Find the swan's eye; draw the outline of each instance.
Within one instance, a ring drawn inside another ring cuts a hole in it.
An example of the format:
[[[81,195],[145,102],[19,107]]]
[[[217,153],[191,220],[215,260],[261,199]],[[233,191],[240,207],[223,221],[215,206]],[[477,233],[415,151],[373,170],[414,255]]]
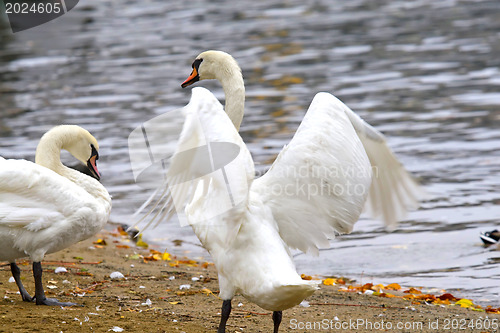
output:
[[[195,67],[198,72],[199,66],[203,60],[202,58],[199,59],[195,59],[195,60],[192,64],[192,68],[195,69]]]

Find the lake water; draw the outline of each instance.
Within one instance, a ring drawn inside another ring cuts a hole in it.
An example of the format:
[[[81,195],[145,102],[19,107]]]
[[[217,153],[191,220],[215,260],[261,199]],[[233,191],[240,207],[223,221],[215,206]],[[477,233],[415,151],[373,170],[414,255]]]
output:
[[[243,69],[247,90],[246,114],[241,129],[241,133],[261,171],[267,169],[277,154],[293,135],[315,93],[325,90],[336,95],[367,121],[385,134],[391,147],[409,170],[422,181],[430,196],[418,211],[410,213],[395,232],[387,233],[380,222],[362,217],[351,235],[339,237],[317,258],[296,254],[298,270],[307,274],[342,275],[364,282],[383,283],[397,282],[407,286],[421,286],[438,292],[442,289],[484,304],[499,305],[500,283],[500,252],[481,246],[478,233],[500,227],[500,7],[499,1],[408,0],[297,1],[166,1],[137,1],[85,0],[65,16],[42,26],[13,35],[7,28],[0,31],[0,154],[5,157],[33,159],[36,145],[41,135],[52,126],[63,123],[79,124],[94,133],[100,144],[102,182],[113,196],[112,222],[131,223],[131,215],[148,196],[148,192],[134,184],[128,154],[127,139],[132,130],[146,121],[169,110],[183,106],[189,101],[190,89],[180,89],[180,83],[189,75],[194,57],[206,49],[221,49],[233,54]],[[172,252],[193,257],[207,256],[189,227],[183,229],[174,221],[146,234],[147,241],[156,243]],[[204,86],[223,99],[221,87],[215,82],[203,82]],[[178,239],[185,241],[179,248],[172,241]]]

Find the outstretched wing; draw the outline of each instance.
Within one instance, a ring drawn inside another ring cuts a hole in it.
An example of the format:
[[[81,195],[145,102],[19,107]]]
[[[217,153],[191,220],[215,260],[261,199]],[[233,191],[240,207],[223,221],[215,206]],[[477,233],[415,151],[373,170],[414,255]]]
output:
[[[290,143],[280,153],[268,172],[253,183],[252,190],[262,195],[264,201],[271,209],[282,239],[291,247],[306,252],[317,253],[319,247],[329,247],[328,238],[333,238],[336,233],[349,233],[358,219],[368,194],[372,175],[369,161],[362,144],[354,128],[346,114],[344,104],[328,93],[318,93],[313,100],[302,122]]]
[[[366,212],[372,217],[383,220],[386,226],[390,229],[396,228],[397,222],[404,218],[409,210],[417,209],[419,205],[419,200],[423,198],[426,194],[422,187],[417,183],[395,156],[387,144],[384,135],[367,123],[344,104],[345,111],[360,139],[368,156],[372,167],[373,175],[372,183],[367,201],[365,207]]]
[[[333,238],[336,233],[350,233],[367,201],[375,215],[382,215],[386,225],[393,226],[406,210],[415,206],[418,186],[411,178],[389,149],[382,134],[362,120],[343,103],[329,93],[318,93],[315,97],[290,144],[283,149],[269,171],[262,177],[254,181],[252,190],[264,196],[264,200],[271,208],[282,238],[290,247],[316,254],[319,247],[329,247],[328,238]]]
[[[248,199],[248,190],[254,176],[253,162],[249,152],[231,121],[216,98],[206,88],[193,88],[190,102],[182,111],[185,119],[175,152],[167,161],[169,165],[164,181],[139,210],[147,210],[137,224],[144,222],[143,231],[152,224],[156,224],[171,218],[174,213],[178,214],[181,224],[191,224],[203,244],[208,233],[225,231],[218,238],[225,242],[231,239],[233,232],[237,231],[237,224],[242,220],[237,217],[245,206]],[[221,228],[217,228],[216,223],[220,223]]]

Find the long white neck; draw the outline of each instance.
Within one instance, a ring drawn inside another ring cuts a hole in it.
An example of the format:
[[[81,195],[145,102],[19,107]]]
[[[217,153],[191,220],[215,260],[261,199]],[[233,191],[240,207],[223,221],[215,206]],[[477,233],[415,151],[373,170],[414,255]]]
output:
[[[245,90],[243,78],[240,68],[237,65],[227,69],[216,78],[221,82],[225,95],[225,110],[238,132],[240,127],[244,113],[245,95]]]
[[[62,149],[65,149],[65,146],[70,138],[70,134],[65,132],[55,131],[51,131],[43,135],[38,145],[36,150],[35,163],[45,167],[70,180],[78,185],[83,187],[83,184],[89,182],[89,179],[94,180],[94,179],[75,170],[67,167],[63,165],[60,159],[60,153]]]
[[[65,167],[62,163],[60,159],[60,152],[64,145],[64,137],[58,134],[60,133],[47,132],[41,139],[38,145],[36,150],[35,163],[45,167],[57,173],[62,176],[67,177],[69,168]]]

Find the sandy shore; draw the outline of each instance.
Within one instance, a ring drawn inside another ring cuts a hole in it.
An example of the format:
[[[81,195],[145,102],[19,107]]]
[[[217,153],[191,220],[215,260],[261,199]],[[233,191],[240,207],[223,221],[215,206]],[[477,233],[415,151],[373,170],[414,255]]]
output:
[[[95,237],[55,254],[48,255],[42,265],[44,269],[44,284],[47,296],[82,304],[68,308],[37,306],[33,303],[22,302],[15,283],[9,282],[11,275],[9,266],[0,266],[0,293],[3,297],[0,303],[0,332],[215,332],[219,322],[221,301],[217,296],[218,288],[216,271],[211,263],[199,262],[185,258],[177,258],[166,253],[136,246],[127,236],[115,229],[102,232]],[[424,295],[416,289],[401,288],[397,285],[384,286],[360,285],[340,279],[324,279],[328,285],[322,284],[321,289],[306,301],[309,303],[284,311],[281,332],[500,332],[500,309],[481,309],[469,301],[452,299],[450,295]],[[233,301],[233,311],[228,323],[227,332],[272,332],[272,313],[262,310],[238,295]],[[20,261],[24,283],[28,291],[33,295],[34,287],[30,263]],[[111,272],[121,272],[125,277],[116,281],[110,278]],[[64,267],[68,272],[55,274],[57,267]]]

